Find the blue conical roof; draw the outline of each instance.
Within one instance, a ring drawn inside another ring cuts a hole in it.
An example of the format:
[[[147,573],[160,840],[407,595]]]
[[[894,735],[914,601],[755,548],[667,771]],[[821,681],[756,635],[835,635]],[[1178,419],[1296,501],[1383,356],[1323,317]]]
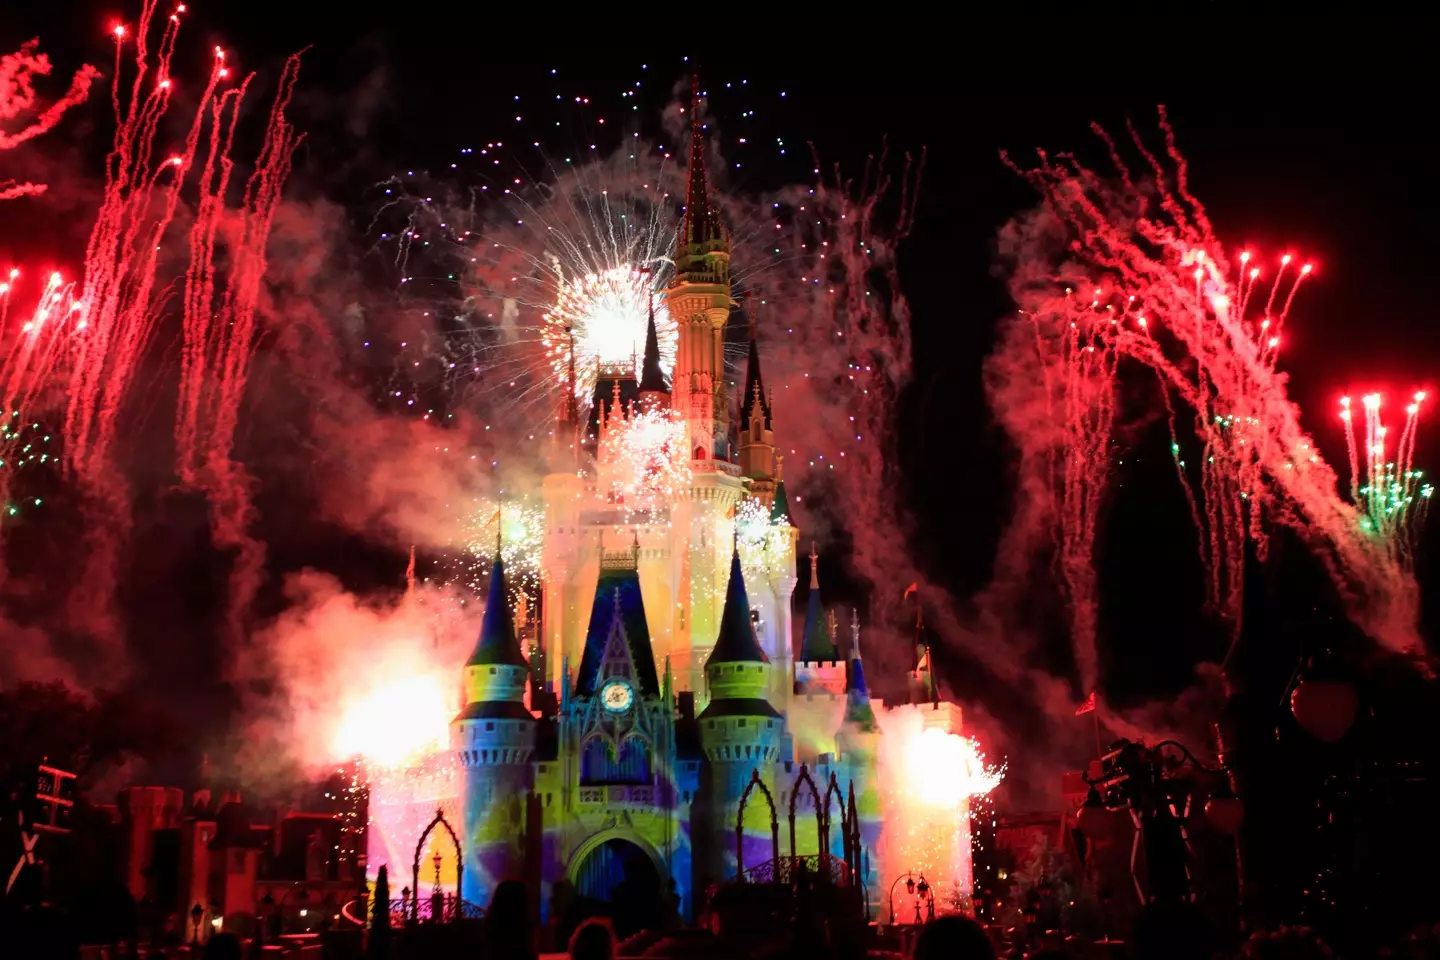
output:
[[[846,697],[846,707],[843,722],[858,725],[861,729],[868,730],[874,729],[876,722],[862,663],[857,650],[855,655],[850,662],[847,680]]]
[[[807,608],[799,660],[812,663],[825,662],[833,662],[840,659],[826,622],[820,592],[818,578],[818,559],[812,548],[811,563],[811,576]]]
[[[507,590],[502,559],[497,555],[492,568],[488,596],[480,633],[477,644],[466,665],[508,665],[525,666],[526,662],[516,637],[507,595]]]
[[[739,557],[738,550],[734,550],[720,628],[716,643],[706,663],[741,662],[770,662],[757,641],[750,620],[750,610]]]

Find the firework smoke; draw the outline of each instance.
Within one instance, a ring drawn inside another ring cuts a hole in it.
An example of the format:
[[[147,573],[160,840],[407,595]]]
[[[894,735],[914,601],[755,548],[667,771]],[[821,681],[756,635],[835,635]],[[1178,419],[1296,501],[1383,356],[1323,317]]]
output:
[[[22,45],[18,51],[0,57],[0,121],[8,121],[29,113],[34,109],[37,100],[34,79],[50,75],[52,67],[47,55],[38,52],[38,40],[32,39]],[[100,74],[93,66],[85,65],[76,72],[67,93],[31,119],[25,126],[13,131],[0,130],[0,151],[9,150],[48,132],[58,125],[66,112],[86,99],[93,81]],[[48,188],[45,184],[0,178],[0,201],[41,194]]]

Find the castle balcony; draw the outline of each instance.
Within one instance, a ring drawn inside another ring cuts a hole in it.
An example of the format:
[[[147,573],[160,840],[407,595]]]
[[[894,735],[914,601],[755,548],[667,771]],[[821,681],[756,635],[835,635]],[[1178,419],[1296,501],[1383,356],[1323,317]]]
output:
[[[656,788],[651,784],[642,785],[611,785],[580,787],[579,802],[582,808],[619,807],[623,806],[636,807],[654,807],[657,794]]]

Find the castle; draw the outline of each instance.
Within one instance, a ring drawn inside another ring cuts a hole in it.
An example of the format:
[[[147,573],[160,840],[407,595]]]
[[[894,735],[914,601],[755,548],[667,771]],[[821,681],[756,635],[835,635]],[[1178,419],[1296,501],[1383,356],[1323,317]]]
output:
[[[840,807],[853,791],[865,884],[874,892],[881,881],[869,858],[879,838],[882,815],[876,764],[879,733],[862,666],[857,621],[846,657],[837,650],[834,620],[824,615],[812,546],[808,606],[797,650],[792,639],[791,602],[797,579],[797,542],[774,440],[776,410],[762,378],[760,350],[752,329],[744,389],[733,399],[726,382],[724,335],[732,307],[729,237],[707,192],[704,137],[693,107],[687,200],[665,301],[679,328],[673,378],[667,385],[661,368],[653,309],[641,362],[601,370],[591,412],[583,424],[574,389],[567,392],[556,430],[551,472],[544,480],[543,582],[538,623],[510,610],[503,561],[495,559],[479,641],[464,668],[465,707],[452,723],[452,745],[463,769],[463,897],[483,905],[505,878],[526,879],[546,906],[556,885],[566,880],[579,894],[608,900],[617,888],[658,892],[673,882],[683,916],[691,917],[708,885],[736,875],[738,852],[747,870],[773,858],[770,808],[756,794],[746,810],[742,850],[737,851],[736,822],[745,788],[758,776],[785,825],[803,765],[823,796],[829,786],[829,853],[841,856]],[[613,438],[639,421],[643,417],[672,433],[682,481],[640,500],[614,479]],[[806,787],[793,844],[781,842],[782,855],[821,853],[813,796]],[[738,542],[737,511],[759,514],[764,538],[747,550]]]

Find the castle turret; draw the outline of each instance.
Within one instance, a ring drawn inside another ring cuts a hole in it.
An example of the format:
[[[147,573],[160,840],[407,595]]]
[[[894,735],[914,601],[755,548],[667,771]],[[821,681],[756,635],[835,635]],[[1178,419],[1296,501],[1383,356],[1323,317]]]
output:
[[[741,798],[756,772],[770,794],[776,798],[773,767],[778,758],[783,722],[766,695],[770,687],[772,666],[752,631],[746,590],[738,552],[733,551],[719,634],[705,667],[711,702],[698,717],[702,747],[708,760],[712,778],[713,829],[718,837],[733,837]],[[744,835],[746,865],[753,866],[772,858],[771,813],[761,790],[756,787],[747,802]],[[713,866],[719,879],[734,875],[736,868],[736,850],[731,840],[715,852]]]
[[[880,734],[867,684],[861,655],[859,613],[852,613],[852,638],[845,693],[845,709],[836,739],[841,768],[848,773],[854,794],[859,823],[861,852],[859,862],[871,868],[864,880],[872,895],[866,901],[879,903],[880,879],[873,866],[878,860],[878,846],[883,828],[883,813],[877,771]]]
[[[496,885],[507,879],[522,878],[526,801],[533,784],[532,758],[536,737],[536,721],[524,704],[529,669],[518,642],[507,597],[503,560],[497,550],[479,640],[464,669],[466,706],[451,724],[452,744],[465,771],[462,849],[464,860],[463,897],[472,903],[488,904]]]
[[[840,658],[823,608],[818,573],[818,556],[813,542],[810,557],[810,589],[800,651],[796,659],[796,692],[809,694],[826,693],[838,696],[844,693],[846,678],[845,662]]]

